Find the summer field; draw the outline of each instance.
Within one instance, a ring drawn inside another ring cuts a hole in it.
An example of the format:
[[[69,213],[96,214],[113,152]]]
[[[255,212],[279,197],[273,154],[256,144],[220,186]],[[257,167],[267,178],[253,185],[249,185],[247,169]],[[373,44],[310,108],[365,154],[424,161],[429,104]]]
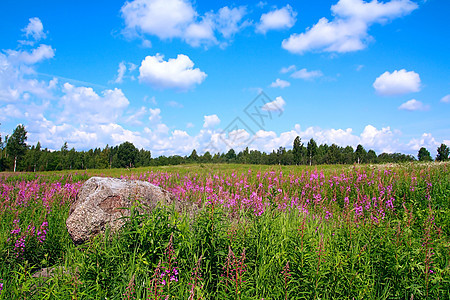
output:
[[[193,165],[170,167],[42,173],[1,173],[0,180],[0,299],[450,299],[450,163],[413,163],[400,165],[306,166]],[[94,175],[109,176],[145,180],[169,190],[181,200],[196,204],[200,209],[196,215],[179,214],[171,207],[160,207],[148,215],[138,215],[134,209],[123,230],[111,238],[108,233],[80,246],[74,246],[67,232],[65,223],[71,202],[84,181]],[[45,279],[31,276],[38,270],[53,267],[53,276]]]

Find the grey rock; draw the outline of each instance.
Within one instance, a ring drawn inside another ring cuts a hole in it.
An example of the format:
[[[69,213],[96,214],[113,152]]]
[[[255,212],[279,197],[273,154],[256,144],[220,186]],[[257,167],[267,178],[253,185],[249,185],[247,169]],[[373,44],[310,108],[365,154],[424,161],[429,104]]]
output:
[[[75,244],[81,244],[85,242],[95,235],[104,232],[108,226],[112,233],[116,232],[126,223],[122,217],[130,215],[130,210],[125,208],[130,208],[137,199],[148,213],[160,203],[163,205],[175,205],[175,209],[179,211],[183,211],[183,204],[178,201],[174,195],[163,189],[148,182],[143,181],[101,177],[92,177],[83,184],[75,200],[70,207],[69,216],[66,222],[67,229],[72,239]]]
[[[75,268],[75,269],[71,271],[68,269],[62,266],[53,266],[55,267],[51,267],[43,268],[36,272],[31,276],[34,278],[50,278],[55,276],[59,274],[70,274],[74,273],[77,274],[78,272],[78,268]]]

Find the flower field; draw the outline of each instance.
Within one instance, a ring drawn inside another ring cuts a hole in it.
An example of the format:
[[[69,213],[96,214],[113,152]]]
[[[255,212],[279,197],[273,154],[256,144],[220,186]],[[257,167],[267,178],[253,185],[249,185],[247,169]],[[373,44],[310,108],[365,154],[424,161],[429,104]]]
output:
[[[199,208],[197,214],[180,214],[171,207],[159,207],[147,215],[141,215],[133,208],[124,228],[117,235],[102,235],[81,246],[74,246],[64,226],[70,205],[82,184],[91,174],[68,173],[3,175],[0,180],[0,299],[450,299],[450,164],[415,164],[389,166],[361,166],[326,168],[315,167],[289,168],[257,167],[239,168],[215,166],[211,169],[200,167],[182,171],[178,168],[143,169],[137,172],[101,170],[105,174],[124,178],[144,180],[169,190],[179,199],[194,204]],[[32,275],[44,268],[51,271],[51,276],[46,278]]]

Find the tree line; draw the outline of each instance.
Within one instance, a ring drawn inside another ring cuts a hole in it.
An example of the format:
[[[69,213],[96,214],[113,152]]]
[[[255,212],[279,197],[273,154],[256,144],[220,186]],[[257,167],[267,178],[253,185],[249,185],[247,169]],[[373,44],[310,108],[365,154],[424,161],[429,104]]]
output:
[[[11,136],[6,136],[4,140],[0,137],[0,171],[8,170],[13,171],[42,171],[117,168],[125,168],[170,165],[177,165],[191,163],[232,163],[278,165],[305,165],[328,164],[381,163],[392,163],[418,161],[433,161],[429,151],[423,147],[419,150],[417,159],[413,156],[400,153],[382,153],[377,155],[374,150],[366,150],[362,145],[358,145],[355,150],[350,146],[342,147],[335,144],[330,145],[324,144],[318,145],[312,137],[305,145],[298,136],[294,139],[292,149],[281,147],[269,153],[249,149],[248,147],[237,153],[232,149],[225,153],[211,153],[207,151],[203,155],[199,155],[195,149],[187,156],[174,155],[152,158],[149,150],[136,148],[132,143],[127,141],[114,147],[97,148],[86,151],[77,151],[73,148],[68,149],[67,142],[63,144],[60,150],[54,152],[42,147],[39,142],[31,147],[27,144],[27,131],[23,125],[18,125],[14,130]],[[436,161],[449,161],[449,146],[442,144],[437,149]]]

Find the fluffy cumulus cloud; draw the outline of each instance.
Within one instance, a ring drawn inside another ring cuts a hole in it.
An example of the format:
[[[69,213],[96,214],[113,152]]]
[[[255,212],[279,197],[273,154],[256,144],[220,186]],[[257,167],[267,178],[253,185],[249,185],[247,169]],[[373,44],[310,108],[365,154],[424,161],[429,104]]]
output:
[[[284,111],[284,107],[286,104],[285,100],[280,96],[277,96],[274,101],[265,104],[260,108],[265,111],[270,111],[274,112],[279,111],[277,112],[282,112]]]
[[[429,109],[429,106],[422,103],[422,102],[415,99],[410,99],[412,100],[407,101],[399,106],[400,111],[401,110],[414,111],[424,111]]]
[[[186,0],[133,0],[135,1],[126,2],[121,9],[121,13],[125,23],[124,34],[130,36],[140,36],[149,35],[156,36],[163,40],[175,38],[180,38],[192,46],[196,47],[201,45],[208,46],[220,43],[216,36],[216,32],[226,39],[232,38],[234,34],[247,24],[243,19],[246,13],[246,8],[242,6],[240,7],[230,8],[226,6],[218,10],[218,12],[208,12],[203,15],[198,14],[193,7],[191,2]],[[144,39],[148,45],[149,40]]]
[[[204,81],[207,75],[207,74],[198,68],[194,68],[194,64],[188,56],[180,54],[176,58],[172,58],[166,61],[164,60],[164,56],[158,54],[154,56],[148,56],[143,60],[139,69],[140,74],[139,79],[140,81],[148,84],[157,89],[169,89],[187,90]]]
[[[91,87],[77,87],[69,83],[65,83],[62,90],[64,94],[61,98],[60,103],[63,107],[63,111],[59,116],[59,122],[78,122],[83,119],[86,124],[102,124],[116,122],[123,113],[125,108],[128,107],[129,103],[122,90],[116,88],[113,90],[108,89],[103,91],[101,95],[97,94]]]
[[[220,32],[223,37],[227,39],[231,38],[243,28],[250,24],[246,21],[242,21],[247,12],[246,6],[242,6],[233,8],[226,7],[221,8],[215,16],[215,25],[216,29]]]
[[[53,79],[49,82],[41,81],[29,76],[35,74],[36,64],[54,57],[54,51],[52,47],[47,45],[41,45],[29,50],[5,50],[4,53],[0,53],[0,102],[25,102],[36,97],[40,99],[48,99],[52,97],[52,90],[57,80]]]
[[[291,85],[290,82],[277,78],[275,81],[270,84],[270,87],[277,88],[282,88],[282,89],[290,86]]]
[[[437,142],[435,138],[430,134],[432,133],[425,133],[419,138],[414,138],[408,143],[408,147],[412,150],[417,151],[422,147],[426,148],[432,152],[437,149],[437,148],[441,144]]]
[[[261,151],[270,152],[281,147],[291,148],[294,140],[296,136],[300,136],[304,144],[312,138],[319,144],[335,144],[342,147],[351,146],[356,149],[357,145],[361,144],[367,149],[373,149],[379,154],[385,152],[387,153],[400,152],[416,154],[417,145],[428,145],[431,150],[436,143],[435,139],[429,134],[424,134],[421,138],[413,139],[407,143],[401,143],[399,139],[401,135],[399,131],[386,127],[380,129],[368,124],[360,134],[355,134],[351,128],[343,129],[325,129],[318,127],[309,127],[304,130],[301,129],[300,125],[296,124],[292,130],[286,131],[279,134],[273,131],[259,130],[254,136],[250,138],[251,144],[246,144],[236,145],[235,150],[239,151],[248,146],[251,149],[257,149]],[[217,140],[211,139],[212,143],[223,152],[230,148],[230,144],[225,136],[218,134]],[[242,129],[241,135],[250,134]]]
[[[204,17],[201,21],[196,23],[192,23],[186,28],[184,36],[185,41],[192,46],[197,47],[202,45],[207,45],[207,46],[218,43],[214,33],[214,23],[213,18],[209,17]]]
[[[421,80],[419,74],[413,71],[407,71],[404,69],[396,70],[391,73],[387,71],[378,77],[373,84],[373,86],[377,93],[384,96],[389,96],[400,95],[419,91],[421,87]]]
[[[379,153],[384,152],[388,153],[392,153],[400,150],[399,142],[398,137],[400,135],[400,131],[392,131],[390,127],[386,127],[379,129],[371,125],[367,125],[361,134],[359,143],[368,148],[373,149]]]
[[[28,25],[23,29],[21,30],[26,34],[24,35],[28,38],[32,37],[33,39],[37,41],[41,39],[45,39],[46,38],[46,34],[45,34],[43,25],[40,19],[36,17],[32,18],[30,18],[29,21]]]
[[[26,44],[27,50],[22,49],[23,43],[14,50],[5,50],[0,53],[0,119],[3,128],[8,124],[25,123],[28,133],[28,142],[35,145],[39,140],[43,146],[52,149],[59,149],[66,141],[70,147],[80,150],[119,144],[129,140],[137,147],[151,150],[153,156],[166,155],[187,155],[195,148],[201,153],[209,149],[213,152],[224,152],[232,148],[239,152],[246,147],[269,152],[281,146],[290,148],[295,137],[299,135],[304,142],[313,137],[318,143],[336,144],[342,146],[362,144],[366,149],[373,149],[378,152],[403,152],[416,154],[418,149],[423,146],[435,150],[440,143],[429,132],[405,142],[400,142],[401,133],[388,127],[378,128],[368,124],[359,135],[351,129],[309,127],[304,130],[297,124],[292,129],[282,132],[260,130],[254,133],[238,125],[229,132],[223,131],[219,117],[214,114],[204,116],[203,124],[197,132],[191,133],[164,123],[163,112],[154,99],[144,102],[150,106],[132,107],[125,93],[120,89],[95,89],[84,84],[77,85],[56,79],[38,80],[36,75],[38,64],[54,57],[55,52],[51,46]],[[188,89],[202,82],[206,76],[187,56],[183,55],[165,61],[161,55],[145,57],[139,69],[140,80],[158,88]],[[230,37],[238,31],[240,16],[246,12],[228,8],[220,12],[223,16],[222,35]],[[284,111],[286,103],[282,97],[277,97],[274,101],[264,105],[262,109],[269,112]],[[298,71],[294,65],[283,69],[282,73],[302,74],[299,78],[311,78],[314,71],[303,69]],[[137,67],[124,62],[119,65],[117,78],[122,80]],[[38,22],[23,31],[29,37],[37,40],[46,36],[37,34],[42,31]],[[401,70],[386,75],[398,74],[416,77],[412,73]],[[409,85],[405,88],[392,88],[392,83],[389,90],[410,90],[415,90]],[[192,128],[199,120],[192,120],[185,128]],[[181,105],[175,102],[164,102],[175,108]],[[283,81],[275,81],[275,85],[282,87]],[[417,79],[415,86],[419,89],[421,79]],[[174,1],[169,3],[180,5],[187,4]],[[172,31],[176,32],[178,26],[173,26]],[[219,21],[215,20],[216,32]],[[442,102],[446,102],[448,97],[444,97]],[[370,10],[369,15],[376,13]]]
[[[147,34],[155,35],[162,39],[167,39],[182,36],[186,27],[194,20],[196,13],[189,1],[181,0],[136,0],[125,3],[121,10],[122,16],[124,19],[127,30],[133,30]]]
[[[305,143],[312,138],[319,144],[335,144],[342,147],[351,146],[355,149],[358,144],[362,144],[367,149],[373,149],[378,153],[386,152],[390,153],[405,149],[405,145],[401,145],[398,139],[400,133],[397,131],[392,131],[389,127],[378,129],[372,125],[368,125],[364,128],[363,132],[359,134],[355,134],[351,128],[343,129],[325,129],[318,127],[309,127],[304,130],[297,124],[292,131],[283,132],[279,136],[274,132],[261,131],[257,133],[258,138],[254,142],[259,146],[268,151],[278,148],[280,145],[287,148],[292,147],[292,142],[296,136],[300,136],[303,142]]]
[[[268,30],[277,30],[288,29],[294,26],[296,19],[297,14],[292,8],[289,4],[284,7],[280,9],[276,9],[262,15],[260,19],[260,23],[256,27],[256,32],[265,34]]]
[[[10,60],[18,63],[22,63],[30,65],[35,64],[44,60],[49,59],[54,57],[55,51],[51,46],[42,44],[35,48],[30,51],[22,50],[16,51],[18,50],[7,50],[6,52],[8,55]]]
[[[365,48],[367,44],[372,38],[368,33],[370,26],[376,23],[382,24],[399,17],[404,16],[410,13],[418,7],[416,3],[409,0],[392,0],[388,2],[381,2],[374,0],[367,2],[363,0],[341,0],[330,8],[334,16],[331,21],[324,17],[319,20],[316,24],[309,28],[305,32],[298,34],[293,34],[287,39],[283,40],[282,45],[283,48],[293,53],[302,54],[308,51],[329,52],[337,52],[342,53],[360,50]]]
[[[220,120],[218,116],[215,114],[211,115],[205,115],[204,117],[204,121],[203,128],[212,128],[220,124]]]

